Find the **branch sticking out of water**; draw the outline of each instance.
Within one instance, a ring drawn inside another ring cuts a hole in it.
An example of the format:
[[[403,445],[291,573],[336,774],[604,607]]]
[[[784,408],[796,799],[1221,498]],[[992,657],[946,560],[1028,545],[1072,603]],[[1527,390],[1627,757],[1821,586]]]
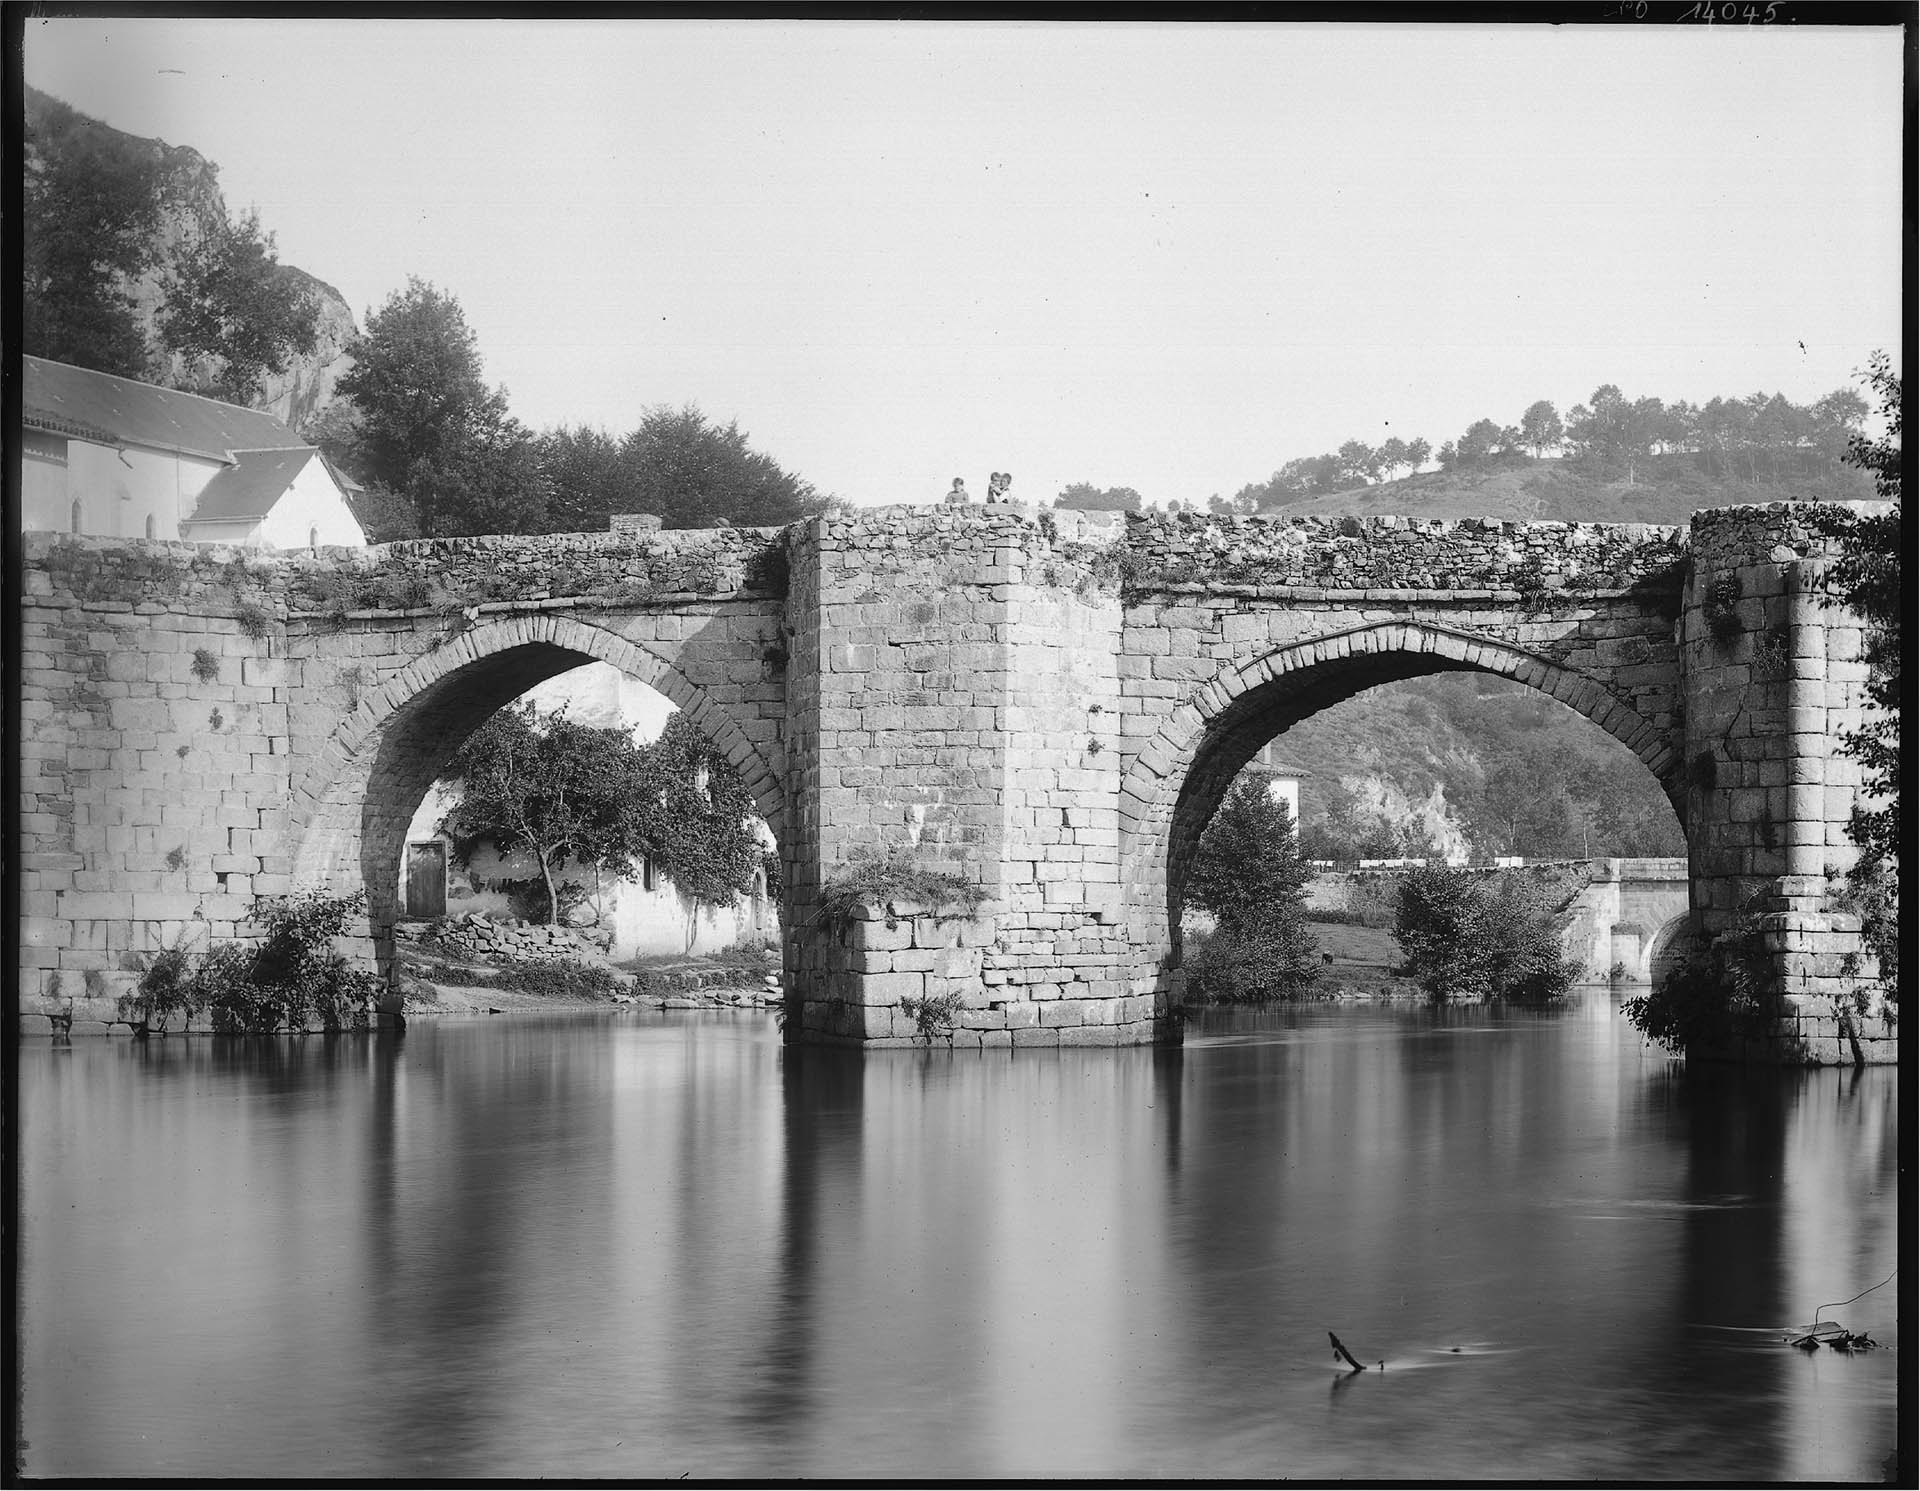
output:
[[[1365,1370],[1364,1365],[1353,1356],[1335,1334],[1329,1331],[1329,1338],[1335,1351],[1339,1357],[1344,1359],[1353,1372],[1360,1372]]]

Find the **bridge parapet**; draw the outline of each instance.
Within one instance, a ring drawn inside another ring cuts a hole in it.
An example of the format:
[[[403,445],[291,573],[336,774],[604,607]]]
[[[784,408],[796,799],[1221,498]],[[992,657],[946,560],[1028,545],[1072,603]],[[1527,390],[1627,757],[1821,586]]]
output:
[[[459,609],[479,604],[577,598],[584,603],[619,606],[671,603],[689,597],[784,592],[787,575],[787,542],[785,529],[711,529],[426,539],[391,543],[360,551],[339,549],[285,557],[289,608],[311,614],[360,610]]]
[[[1678,595],[1686,529],[1651,524],[1527,523],[1496,519],[1424,519],[1403,517],[1243,516],[1157,513],[1131,516],[1125,533],[1127,580],[1133,589],[1176,589],[1197,584],[1208,590],[1251,585],[1314,591],[1423,591],[1503,600],[1544,602],[1551,591],[1600,592],[1636,588]]]

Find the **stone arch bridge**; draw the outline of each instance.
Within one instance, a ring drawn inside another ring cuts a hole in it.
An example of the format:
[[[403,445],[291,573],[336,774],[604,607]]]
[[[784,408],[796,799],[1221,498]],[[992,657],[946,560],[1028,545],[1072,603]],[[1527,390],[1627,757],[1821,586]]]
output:
[[[1365,687],[1449,669],[1491,672],[1548,692],[1632,750],[1664,789],[1686,831],[1693,934],[1761,913],[1780,1001],[1770,1035],[1743,1053],[1792,1060],[1839,1059],[1845,1038],[1891,1053],[1876,1021],[1836,1022],[1858,925],[1825,908],[1823,871],[1851,861],[1844,830],[1860,778],[1833,744],[1861,719],[1865,673],[1857,621],[1820,603],[1821,544],[1800,505],[1703,511],[1690,527],[1072,514],[1007,507],[888,507],[807,520],[788,528],[435,540],[277,557],[173,544],[31,535],[25,545],[21,670],[21,957],[28,1000],[125,985],[142,955],[185,938],[249,936],[252,898],[311,886],[368,892],[364,955],[389,959],[405,827],[427,788],[472,729],[527,686],[593,659],[615,664],[683,707],[735,763],[782,846],[789,1038],[899,1045],[915,1039],[915,1001],[957,993],[956,1045],[1116,1045],[1177,1038],[1182,975],[1178,906],[1196,839],[1236,772],[1277,732]],[[822,888],[859,857],[893,853],[966,879],[985,897],[976,914],[950,918],[896,903],[839,922],[820,915]]]

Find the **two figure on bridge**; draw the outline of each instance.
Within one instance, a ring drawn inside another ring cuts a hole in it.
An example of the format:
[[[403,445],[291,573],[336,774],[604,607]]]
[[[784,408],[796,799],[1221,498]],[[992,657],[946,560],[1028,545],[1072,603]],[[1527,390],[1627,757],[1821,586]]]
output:
[[[1009,491],[1011,479],[1010,473],[991,472],[986,500],[988,504],[1011,502]],[[973,500],[964,485],[964,478],[955,477],[951,490],[945,495],[945,503],[952,505],[970,505]]]

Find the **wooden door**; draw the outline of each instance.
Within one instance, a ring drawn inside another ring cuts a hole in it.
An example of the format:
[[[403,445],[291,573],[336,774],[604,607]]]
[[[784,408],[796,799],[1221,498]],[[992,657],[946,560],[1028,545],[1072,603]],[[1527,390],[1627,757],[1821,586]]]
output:
[[[412,842],[408,845],[405,902],[407,915],[413,918],[439,917],[445,915],[447,895],[447,862],[446,845],[442,840]]]

